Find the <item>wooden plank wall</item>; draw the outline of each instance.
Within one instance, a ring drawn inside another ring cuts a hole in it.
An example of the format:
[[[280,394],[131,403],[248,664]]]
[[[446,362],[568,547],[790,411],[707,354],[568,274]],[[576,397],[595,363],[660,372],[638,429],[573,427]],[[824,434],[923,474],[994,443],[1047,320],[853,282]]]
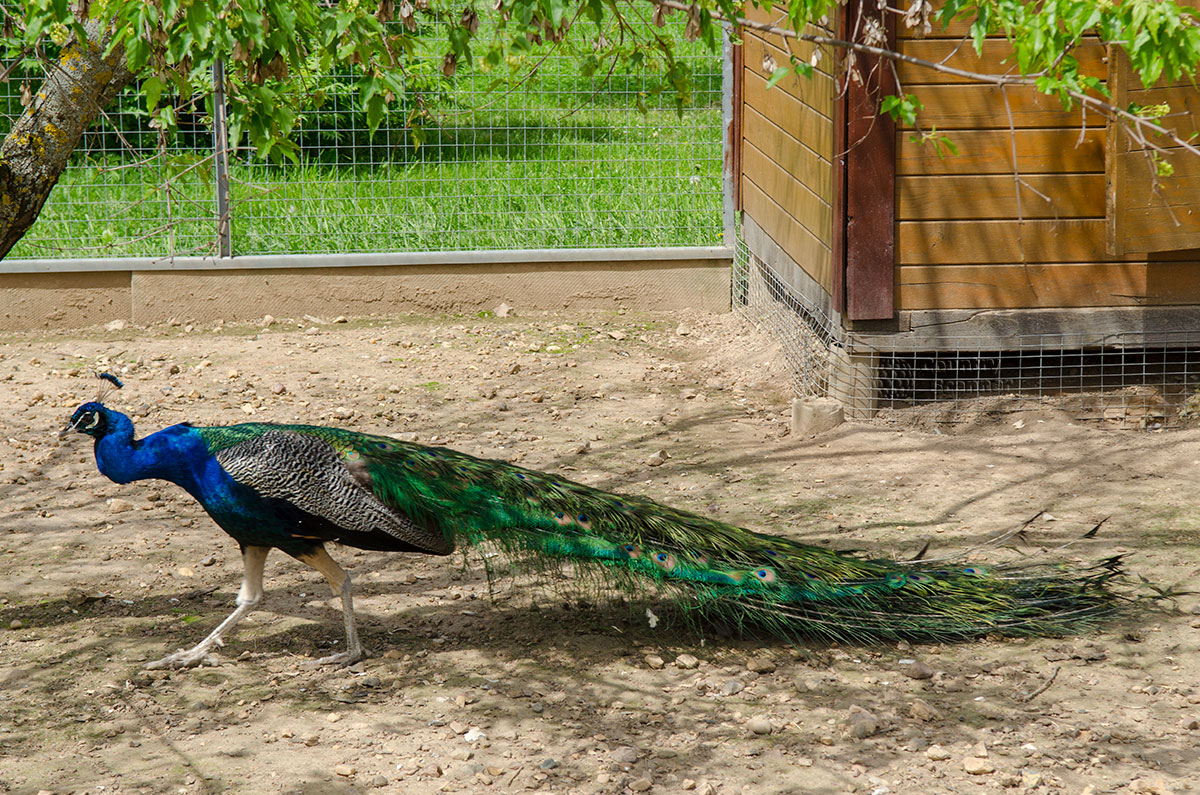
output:
[[[1081,307],[1175,305],[1200,302],[1200,256],[1195,253],[1158,258],[1145,255],[1109,256],[1106,245],[1105,124],[1102,118],[1063,111],[1057,101],[1027,88],[1000,88],[968,84],[963,80],[901,63],[898,71],[902,87],[923,101],[922,125],[948,134],[958,146],[960,155],[939,157],[932,146],[913,143],[909,128],[897,131],[897,306],[898,310]],[[953,65],[984,72],[1006,72],[1004,41],[988,41],[979,55],[956,28],[918,41],[906,27],[898,26],[899,51],[934,62],[949,58]],[[1077,51],[1083,72],[1107,79],[1105,49],[1097,42]],[[1019,205],[1013,166],[1014,152],[1022,180]]]
[[[806,61],[812,56],[812,46],[802,42],[783,42],[778,38],[743,30],[743,95],[741,127],[741,207],[779,246],[784,252],[827,292],[833,293],[833,277],[831,257],[833,210],[833,112],[834,90],[828,64],[824,59],[811,79],[789,77],[767,90],[770,73],[763,70],[764,57],[769,53],[780,66],[788,64],[786,47]],[[759,9],[746,9],[750,19],[769,23],[781,14],[778,8],[772,15]]]
[[[1109,136],[1107,144],[1108,172],[1109,253],[1121,254],[1134,251],[1192,248],[1200,246],[1200,159],[1165,139],[1154,140],[1162,148],[1161,157],[1173,169],[1170,175],[1151,178],[1150,174],[1159,168],[1149,157],[1146,146],[1131,139],[1123,130]],[[1123,52],[1117,51],[1109,61],[1109,83],[1114,103],[1123,108],[1133,104],[1146,107],[1166,105],[1171,112],[1158,122],[1185,141],[1197,139],[1200,119],[1200,92],[1190,78],[1171,82],[1164,78],[1149,89],[1143,87]]]

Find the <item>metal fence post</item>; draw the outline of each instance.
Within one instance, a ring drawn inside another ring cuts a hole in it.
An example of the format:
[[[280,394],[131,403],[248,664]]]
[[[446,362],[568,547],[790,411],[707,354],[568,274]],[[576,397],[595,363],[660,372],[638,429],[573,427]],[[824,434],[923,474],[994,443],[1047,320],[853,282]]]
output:
[[[734,247],[736,238],[735,171],[735,149],[738,144],[734,139],[736,134],[735,115],[737,110],[734,106],[735,99],[734,82],[733,46],[731,38],[735,33],[733,26],[725,25],[722,38],[722,98],[721,102],[722,114],[722,197],[723,241],[727,247]]]
[[[213,136],[217,222],[217,256],[221,258],[232,257],[232,227],[231,223],[228,160],[228,131],[225,96],[225,77],[223,61],[219,59],[213,64]]]

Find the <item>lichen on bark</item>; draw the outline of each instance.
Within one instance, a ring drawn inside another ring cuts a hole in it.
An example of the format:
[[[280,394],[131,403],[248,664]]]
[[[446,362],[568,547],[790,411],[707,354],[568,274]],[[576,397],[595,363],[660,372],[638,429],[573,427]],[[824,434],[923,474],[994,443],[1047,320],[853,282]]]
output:
[[[64,47],[57,61],[49,66],[44,83],[0,146],[0,258],[6,256],[34,222],[87,127],[134,77],[127,67],[123,48],[105,54],[111,32],[105,25],[94,21],[85,25],[88,40],[71,42]]]

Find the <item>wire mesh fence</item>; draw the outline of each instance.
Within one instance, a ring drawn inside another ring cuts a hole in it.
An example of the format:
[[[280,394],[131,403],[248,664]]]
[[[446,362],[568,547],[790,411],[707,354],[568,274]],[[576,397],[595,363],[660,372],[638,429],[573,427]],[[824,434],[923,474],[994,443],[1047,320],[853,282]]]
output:
[[[446,39],[436,24],[421,32],[408,72],[411,91],[390,109],[376,133],[369,133],[351,75],[310,74],[293,139],[299,147],[299,162],[273,165],[258,161],[244,148],[232,153],[229,171],[233,254],[345,253],[574,247],[721,246],[722,56],[683,39],[681,14],[661,33],[676,39],[677,52],[695,76],[690,101],[678,115],[660,74],[650,69],[617,68],[610,73],[582,77],[578,54],[562,49],[535,52],[537,68],[524,79],[503,83],[494,75],[466,69],[447,79],[438,70]],[[168,136],[154,129],[135,86],[127,90],[88,133],[34,226],[9,257],[42,258],[210,255],[217,251],[212,112],[203,95],[176,110],[180,130]],[[31,61],[0,85],[0,135],[5,135],[22,109],[20,95],[37,90],[42,66]],[[420,141],[408,123],[418,105],[428,118]]]
[[[1014,335],[998,348],[994,338],[967,336],[938,338],[937,350],[905,350],[881,345],[844,331],[825,310],[793,288],[777,271],[750,252],[741,239],[734,250],[734,308],[779,341],[797,397],[837,399],[851,419],[902,424],[957,424],[982,422],[1023,412],[1058,413],[1074,420],[1116,428],[1151,430],[1200,424],[1200,334],[1191,331]]]

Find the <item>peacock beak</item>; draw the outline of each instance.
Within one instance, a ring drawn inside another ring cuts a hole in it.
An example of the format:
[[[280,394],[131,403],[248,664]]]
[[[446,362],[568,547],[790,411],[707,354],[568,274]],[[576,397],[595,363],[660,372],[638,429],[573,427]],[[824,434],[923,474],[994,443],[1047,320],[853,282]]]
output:
[[[57,432],[57,439],[63,439],[75,430],[74,426],[69,423]]]

